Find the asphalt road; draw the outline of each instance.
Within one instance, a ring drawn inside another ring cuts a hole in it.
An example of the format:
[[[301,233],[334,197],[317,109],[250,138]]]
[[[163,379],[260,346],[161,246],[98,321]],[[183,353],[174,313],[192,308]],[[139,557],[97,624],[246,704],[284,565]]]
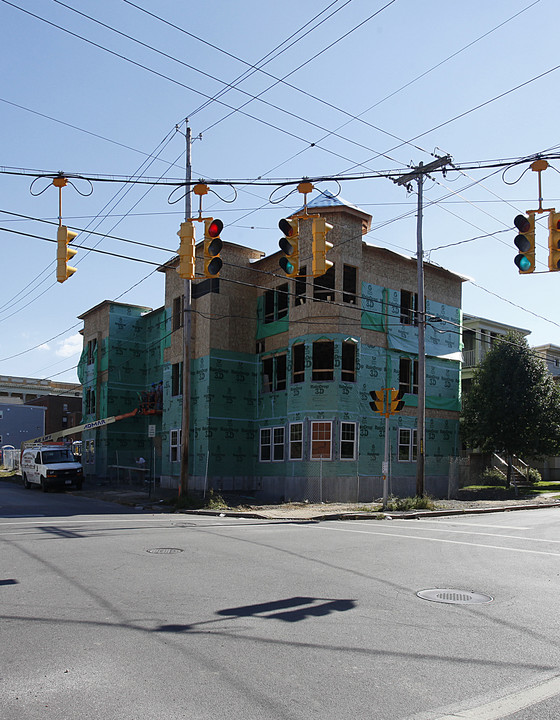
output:
[[[560,567],[560,511],[553,509],[452,518],[296,523],[183,515],[155,515],[81,497],[24,490],[19,486],[0,482],[0,704],[2,720],[212,720],[295,719],[360,720],[542,719],[560,717],[560,659],[557,603]],[[455,590],[446,597],[468,603],[429,602],[415,593],[427,589]],[[476,592],[493,597],[491,603],[472,603]]]

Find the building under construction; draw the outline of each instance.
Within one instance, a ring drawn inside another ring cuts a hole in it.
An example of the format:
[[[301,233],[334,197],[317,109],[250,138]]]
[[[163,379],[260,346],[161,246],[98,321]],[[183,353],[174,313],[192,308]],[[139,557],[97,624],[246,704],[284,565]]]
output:
[[[106,301],[82,314],[84,349],[78,373],[84,389],[84,422],[127,412],[142,405],[147,412],[103,428],[83,433],[83,459],[86,476],[113,477],[127,468],[135,468],[141,456],[163,487],[178,487],[180,472],[184,357],[188,354],[190,369],[189,487],[250,494],[260,500],[367,501],[380,496],[386,418],[372,412],[370,391],[393,387],[404,392],[405,408],[389,420],[390,491],[398,495],[416,494],[416,436],[418,393],[418,323],[423,320],[417,305],[417,260],[364,242],[363,237],[370,227],[371,216],[342,199],[325,194],[308,205],[308,210],[325,218],[334,227],[329,234],[331,267],[322,277],[311,277],[311,221],[300,219],[299,277],[286,278],[279,266],[281,251],[267,257],[258,250],[223,242],[221,276],[193,281],[189,343],[183,336],[183,281],[177,273],[178,257],[159,268],[165,278],[165,305],[158,310]],[[424,263],[426,359],[425,490],[434,496],[447,495],[450,462],[459,452],[461,289],[465,278],[430,263]],[[202,242],[197,247],[197,273],[202,277]]]

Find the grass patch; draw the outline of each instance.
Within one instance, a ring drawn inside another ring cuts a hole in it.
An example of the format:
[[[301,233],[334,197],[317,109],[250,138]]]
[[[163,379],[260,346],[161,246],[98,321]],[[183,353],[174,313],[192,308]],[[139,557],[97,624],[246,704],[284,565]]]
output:
[[[532,496],[544,493],[552,493],[556,492],[560,494],[560,482],[551,482],[541,481],[530,485],[523,485],[518,488],[520,496]],[[471,485],[460,488],[467,493],[501,491],[514,493],[515,489],[513,484],[506,490],[503,485]]]
[[[437,509],[431,498],[427,496],[419,497],[396,498],[391,496],[388,500],[387,506],[387,510],[394,511],[403,511],[424,509],[431,510]]]
[[[210,490],[205,497],[199,494],[191,494],[183,495],[166,499],[164,504],[170,505],[177,510],[184,509],[194,510],[199,509],[222,510],[230,508],[220,494]]]
[[[531,485],[530,487],[523,487],[519,489],[522,494],[532,495],[536,495],[544,493],[560,493],[560,482],[551,482],[541,481]]]

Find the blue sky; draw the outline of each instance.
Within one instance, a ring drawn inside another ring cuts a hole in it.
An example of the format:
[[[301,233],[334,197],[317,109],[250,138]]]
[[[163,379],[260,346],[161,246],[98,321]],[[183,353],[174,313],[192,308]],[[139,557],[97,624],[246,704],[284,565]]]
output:
[[[528,157],[560,148],[555,87],[560,80],[555,33],[559,6],[552,0],[510,0],[450,2],[446,0],[316,0],[283,2],[207,0],[203,3],[142,0],[0,0],[2,47],[0,189],[2,268],[0,291],[0,374],[77,381],[75,369],[81,347],[78,316],[106,298],[157,308],[163,304],[163,275],[154,269],[176,252],[184,202],[169,187],[98,182],[76,181],[62,190],[62,214],[65,224],[82,230],[75,243],[127,257],[122,258],[80,250],[74,259],[78,272],[62,285],[55,280],[56,245],[39,238],[56,238],[59,193],[48,181],[23,172],[173,179],[184,177],[184,120],[188,116],[193,135],[193,178],[230,179],[283,178],[393,171],[448,153],[459,164]],[[463,311],[531,330],[530,344],[560,343],[560,323],[551,300],[559,290],[560,274],[548,273],[546,215],[538,221],[536,274],[519,276],[515,264],[513,217],[538,206],[537,177],[525,163],[508,169],[453,171],[425,182],[424,241],[426,259],[473,279],[463,289]],[[272,253],[278,249],[278,220],[302,205],[299,196],[248,183],[234,190],[226,185],[207,197],[204,210],[224,220],[223,239]],[[413,256],[416,250],[416,197],[384,177],[317,184],[357,205],[374,216],[366,241]],[[560,159],[542,174],[543,207],[559,207]]]

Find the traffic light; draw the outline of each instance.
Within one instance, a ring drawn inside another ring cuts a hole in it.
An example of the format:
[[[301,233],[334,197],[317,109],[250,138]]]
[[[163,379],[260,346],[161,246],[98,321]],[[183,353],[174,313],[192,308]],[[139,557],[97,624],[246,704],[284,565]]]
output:
[[[76,272],[76,268],[68,265],[68,261],[77,254],[77,250],[73,248],[69,247],[69,243],[76,237],[78,233],[71,231],[65,226],[60,225],[58,229],[57,234],[57,274],[56,272],[57,281],[61,283],[65,282],[70,276]]]
[[[385,414],[385,390],[378,390],[376,391],[370,391],[370,397],[372,398],[372,402],[370,402],[370,406],[373,411],[380,414]]]
[[[195,277],[196,251],[195,229],[193,221],[189,220],[181,223],[179,232],[177,233],[180,238],[180,246],[178,251],[179,255],[179,265],[177,272],[181,278],[193,280]]]
[[[515,238],[514,242],[520,253],[514,259],[514,263],[519,269],[520,274],[534,273],[535,267],[535,217],[533,212],[527,216],[521,215],[516,216],[514,220],[514,225],[519,230],[519,234]]]
[[[390,391],[390,406],[389,410],[391,414],[399,413],[403,408],[405,404],[403,397],[404,397],[404,392],[391,388]]]
[[[279,246],[285,256],[279,259],[279,264],[283,271],[290,277],[294,277],[298,275],[299,271],[299,219],[281,219],[278,224],[280,230],[284,233],[284,237],[280,239]]]
[[[332,243],[327,242],[326,237],[328,232],[332,230],[333,226],[326,222],[324,218],[320,217],[313,219],[312,230],[312,273],[313,277],[318,277],[324,275],[333,264],[332,262],[326,259],[326,253],[333,247]]]
[[[560,214],[554,210],[549,213],[548,225],[549,227],[549,235],[548,239],[549,251],[548,265],[550,271],[556,271],[560,270]]]
[[[205,225],[204,246],[204,276],[207,278],[213,278],[218,277],[223,263],[219,255],[222,249],[223,244],[220,238],[220,234],[223,228],[223,221],[216,219],[208,218],[204,220]]]

